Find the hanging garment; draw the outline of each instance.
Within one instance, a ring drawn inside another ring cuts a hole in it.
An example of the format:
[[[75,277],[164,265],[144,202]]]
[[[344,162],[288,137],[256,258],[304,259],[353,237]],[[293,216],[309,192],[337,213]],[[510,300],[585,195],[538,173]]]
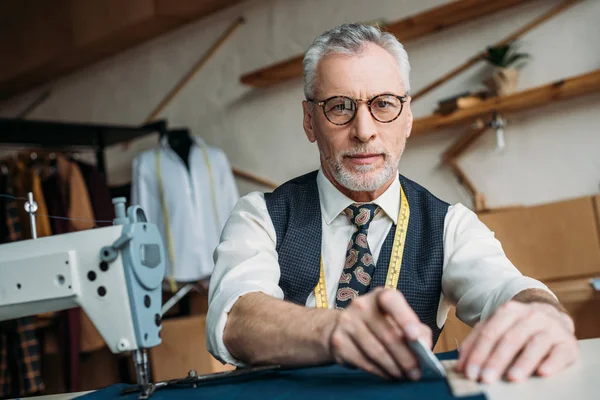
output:
[[[50,215],[67,217],[72,220],[60,219],[52,219],[51,224],[52,233],[60,234],[79,231],[94,228],[96,225],[94,221],[95,217],[89,193],[82,173],[77,164],[68,160],[62,156],[58,156],[56,161],[57,163],[57,173],[51,176],[43,182],[42,189],[47,207]]]
[[[168,252],[166,275],[179,282],[187,282],[201,280],[210,276],[214,267],[213,252],[219,241],[220,234],[225,222],[239,197],[229,162],[224,152],[217,148],[207,146],[200,138],[195,138],[189,153],[189,171],[181,158],[169,146],[165,136],[156,148],[139,154],[133,161],[132,194],[131,203],[140,205],[144,210],[149,221],[157,225],[160,230]]]
[[[52,219],[51,223],[53,232],[57,234],[79,231],[94,228],[96,224],[89,193],[84,178],[77,164],[61,156],[57,156],[57,174],[53,175],[43,183],[43,189],[46,202],[51,215],[60,216],[68,216],[72,220]],[[68,391],[77,391],[79,380],[80,350],[83,348],[87,351],[97,350],[105,346],[104,341],[85,313],[78,308],[68,310],[61,314],[59,326],[61,331],[59,335],[62,340],[60,346],[65,355],[64,361],[65,375],[65,386]]]
[[[8,228],[5,211],[7,202],[11,200],[6,197],[0,195],[0,242],[8,241]],[[8,176],[9,171],[5,164],[0,164],[0,194],[7,194],[7,188]]]
[[[71,226],[70,231],[80,231],[94,228],[96,225],[94,221],[95,217],[90,198],[83,176],[77,164],[66,159],[60,156],[57,159],[57,166],[58,174],[62,183],[61,190],[66,201],[68,212],[68,217],[71,218],[70,224]]]
[[[49,215],[56,216],[67,216],[68,209],[66,202],[62,194],[60,178],[57,175],[53,175],[42,182],[42,191]],[[70,222],[66,219],[51,219],[50,222],[52,234],[62,234],[70,232]]]
[[[114,208],[105,176],[98,171],[96,167],[82,162],[76,162],[76,164],[79,168],[86,185],[93,211],[96,220],[105,221],[111,221],[109,222],[96,222],[97,227],[111,226],[114,218]]]
[[[41,377],[40,354],[40,346],[36,334],[35,317],[25,317],[14,320],[0,322],[0,398],[29,396],[38,393],[44,389]],[[4,198],[2,204],[3,208],[1,210],[5,236],[0,237],[0,243],[10,242],[24,239],[18,211],[19,204],[15,199]],[[13,195],[10,175],[4,175],[0,187],[0,194]]]
[[[85,193],[91,202],[92,211],[89,216],[91,219],[100,220],[95,222],[95,227],[101,227],[112,226],[114,217],[114,208],[111,200],[108,186],[104,177],[94,166],[80,162],[72,161],[73,167],[79,170],[81,176],[85,184]],[[105,342],[87,315],[86,313],[81,313],[80,336],[80,350],[83,352],[97,351],[105,347]],[[75,191],[84,189],[78,185]],[[73,185],[71,185],[71,194],[73,189]],[[80,196],[85,195],[81,192]]]

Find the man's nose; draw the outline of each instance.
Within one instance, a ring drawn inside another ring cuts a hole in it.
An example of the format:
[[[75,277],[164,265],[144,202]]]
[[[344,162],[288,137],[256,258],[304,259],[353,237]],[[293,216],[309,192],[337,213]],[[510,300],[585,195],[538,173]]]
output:
[[[368,108],[367,104],[360,102],[358,106],[355,117],[353,121],[353,136],[362,142],[367,142],[373,138],[377,133],[377,126],[376,122],[370,112]]]

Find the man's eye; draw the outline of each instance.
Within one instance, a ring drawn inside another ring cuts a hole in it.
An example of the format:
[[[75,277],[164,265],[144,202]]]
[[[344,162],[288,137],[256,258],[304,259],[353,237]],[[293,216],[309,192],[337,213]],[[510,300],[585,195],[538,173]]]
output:
[[[382,109],[387,108],[392,105],[391,104],[391,103],[387,101],[379,100],[381,101],[378,101],[374,104],[376,108]]]
[[[344,113],[352,108],[351,105],[347,105],[346,103],[338,103],[340,104],[335,104],[329,107],[328,112],[337,113]]]

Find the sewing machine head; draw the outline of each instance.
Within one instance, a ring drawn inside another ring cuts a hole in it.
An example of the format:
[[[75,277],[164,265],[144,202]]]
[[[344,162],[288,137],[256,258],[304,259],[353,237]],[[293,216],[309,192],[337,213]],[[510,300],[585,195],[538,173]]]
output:
[[[161,236],[156,226],[148,222],[140,206],[131,206],[125,214],[125,198],[114,199],[116,215],[114,226],[23,241],[0,245],[0,321],[31,315],[77,307],[81,307],[89,317],[113,353],[119,353],[133,351],[140,386],[149,387],[149,382],[146,349],[160,344],[161,316],[161,285],[165,271],[165,257]]]

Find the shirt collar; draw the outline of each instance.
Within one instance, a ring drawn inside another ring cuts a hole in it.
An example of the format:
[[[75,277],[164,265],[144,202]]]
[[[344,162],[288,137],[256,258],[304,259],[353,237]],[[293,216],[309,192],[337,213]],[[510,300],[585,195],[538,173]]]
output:
[[[324,174],[322,169],[318,169],[317,182],[322,213],[326,223],[330,225],[336,217],[342,213],[348,206],[355,202],[343,194],[334,186]],[[377,204],[394,223],[397,224],[398,215],[400,207],[400,183],[397,175],[392,183],[383,194],[372,202]]]
[[[158,147],[163,151],[170,157],[177,161],[181,161],[179,157],[170,146],[168,140],[168,136],[164,135],[159,141]],[[191,135],[192,143],[192,148],[197,147],[201,148],[203,147],[207,147],[206,143],[200,138],[194,135]],[[190,158],[192,153],[190,152]]]
[[[206,147],[206,144],[200,137],[190,134],[193,144],[199,147]],[[168,137],[169,136],[165,135],[159,140],[159,147],[163,148],[167,148],[170,149],[170,146],[168,142]]]

